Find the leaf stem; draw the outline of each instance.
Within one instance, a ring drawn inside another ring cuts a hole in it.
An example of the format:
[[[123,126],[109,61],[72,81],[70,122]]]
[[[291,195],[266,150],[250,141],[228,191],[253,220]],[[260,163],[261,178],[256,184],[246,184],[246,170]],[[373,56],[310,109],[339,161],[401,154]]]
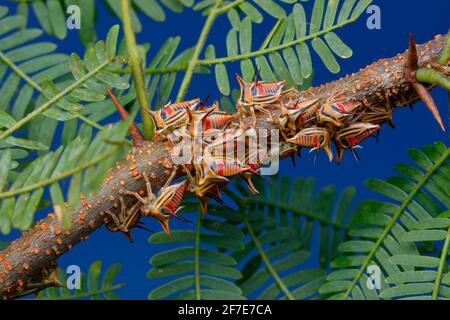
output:
[[[343,299],[347,299],[352,291],[356,284],[364,273],[367,267],[381,245],[401,215],[417,193],[421,188],[428,180],[431,176],[446,160],[450,154],[450,147],[427,172],[422,177],[414,188],[410,193],[404,200],[401,205],[396,211],[389,222],[384,229],[381,235],[377,240],[373,247],[368,254],[365,259],[358,272],[348,288],[344,294]]]
[[[176,100],[178,102],[183,100],[187,92],[189,86],[191,82],[194,71],[198,64],[200,54],[204,47],[207,38],[213,24],[218,14],[218,9],[222,2],[222,0],[217,0],[215,4],[211,10],[206,20],[196,45],[193,53],[189,61],[186,72],[182,81]]]
[[[355,21],[357,19],[353,18],[344,22],[322,30],[304,37],[288,42],[275,46],[243,54],[232,56],[213,59],[205,60],[199,60],[197,65],[209,65],[225,63],[243,60],[264,55],[285,49],[304,42],[308,40],[316,38],[322,35],[330,32],[334,30],[342,27]]]
[[[152,137],[154,132],[154,128],[151,121],[144,121],[146,119],[144,110],[150,106],[149,99],[147,93],[147,88],[145,82],[141,57],[138,48],[132,26],[131,17],[131,5],[129,0],[121,0],[120,3],[122,19],[124,30],[125,38],[129,55],[130,61],[129,61],[136,91],[137,98],[140,108],[141,116],[143,120],[144,134],[144,137],[148,139]]]
[[[196,227],[195,244],[194,260],[195,284],[195,299],[197,300],[201,300],[200,276],[200,246],[201,224],[202,214],[201,210],[198,210],[198,214]]]
[[[179,65],[166,67],[160,68],[153,68],[149,67],[144,69],[144,73],[147,74],[163,74],[176,72],[180,71],[184,71],[187,69],[188,65],[187,63],[184,63]],[[127,68],[115,71],[117,73],[129,73],[132,71],[128,68]]]
[[[309,35],[296,40],[290,41],[274,47],[266,48],[267,44],[266,42],[270,41],[271,35],[268,36],[268,37],[259,50],[244,54],[212,59],[197,59],[196,66],[204,65],[206,66],[232,62],[260,56],[278,51],[304,42],[340,28],[355,21],[357,19],[350,19],[346,21],[323,30]],[[162,74],[174,72],[187,70],[192,61],[192,59],[189,64],[187,63],[165,68],[147,68],[143,70],[147,74]],[[273,33],[278,28],[279,24],[282,20],[279,20],[272,31]],[[124,69],[119,71],[120,72],[130,73],[129,69]]]
[[[14,124],[14,125],[0,134],[0,141],[10,135],[17,130],[30,121],[35,117],[47,109],[52,105],[57,102],[76,88],[106,67],[111,61],[105,61],[73,83],[57,94],[52,98],[45,103]]]
[[[24,72],[12,61],[2,52],[0,50],[0,59],[11,68],[12,71],[14,72],[21,78],[37,91],[42,94],[43,90],[41,86],[29,76]],[[73,111],[68,111],[71,113],[75,115],[76,117],[90,125],[100,130],[103,129],[103,126],[89,119],[83,115],[77,112]]]
[[[270,260],[265,253],[260,242],[259,241],[250,224],[246,215],[243,213],[243,219],[247,229],[248,230],[252,240],[253,241],[258,252],[268,271],[272,276],[279,287],[284,293],[289,300],[295,300],[292,294],[279,276],[277,272],[270,262]],[[224,191],[230,199],[232,199],[239,207],[244,208],[246,207],[246,202],[244,201],[227,188]]]
[[[51,298],[47,298],[44,300],[69,300],[83,298],[88,297],[95,296],[99,294],[109,292],[122,288],[125,284],[126,283],[122,283],[110,287],[90,292],[83,293],[71,295],[57,297]]]
[[[446,259],[450,245],[450,226],[447,231],[447,235],[441,251],[440,261],[439,264],[435,281],[432,293],[432,300],[437,300],[438,298],[439,290],[442,279],[443,271],[444,273],[444,268],[446,263]]]
[[[321,222],[319,223],[330,225],[337,229],[348,230],[349,228],[348,226],[342,225],[334,222],[330,220],[315,214],[313,212],[302,210],[279,203],[269,202],[271,201],[262,200],[255,198],[247,198],[243,201],[247,204],[252,204],[270,207],[273,208],[277,208],[284,211],[288,211],[298,215],[304,216],[310,219]]]
[[[268,271],[274,279],[281,291],[283,291],[286,296],[289,300],[296,300],[292,294],[282,280],[268,258],[263,249],[262,246],[254,232],[246,216],[244,214],[244,222],[248,230],[254,244],[258,252]]]
[[[266,49],[273,37],[275,33],[278,29],[284,19],[278,19],[274,26],[269,33],[261,46],[259,50],[262,50]]]
[[[417,81],[422,82],[433,84],[440,86],[444,88],[448,91],[450,91],[450,77],[449,77],[442,73],[432,68],[420,68],[416,70],[416,77]]]
[[[217,9],[216,11],[217,15],[219,15],[227,12],[236,6],[237,6],[243,3],[246,0],[236,0],[231,3],[229,3],[229,4]]]
[[[0,194],[0,199],[12,197],[20,194],[29,192],[46,186],[47,185],[54,183],[60,180],[73,175],[102,161],[108,158],[114,154],[118,151],[119,147],[116,147],[111,150],[75,168],[66,171],[56,176],[46,179],[34,184],[29,185],[23,188],[12,190],[7,191]]]

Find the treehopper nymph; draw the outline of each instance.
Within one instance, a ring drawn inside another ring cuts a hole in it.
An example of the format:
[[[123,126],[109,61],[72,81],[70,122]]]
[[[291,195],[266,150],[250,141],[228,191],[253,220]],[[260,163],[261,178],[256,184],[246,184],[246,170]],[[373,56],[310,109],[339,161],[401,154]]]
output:
[[[271,113],[264,108],[275,103],[285,94],[291,90],[287,90],[283,91],[283,88],[287,82],[285,80],[277,82],[269,83],[256,80],[256,81],[248,83],[238,75],[235,76],[240,86],[240,96],[237,102],[236,106],[240,114],[251,114],[253,118],[253,127],[256,127],[256,118],[255,109],[260,111],[268,115],[271,121],[273,121]]]
[[[135,196],[141,205],[141,212],[143,216],[149,216],[157,220],[161,225],[166,234],[171,235],[169,224],[169,220],[173,217],[188,223],[189,221],[179,216],[177,212],[181,209],[180,205],[183,198],[184,192],[187,186],[187,181],[181,182],[177,184],[170,185],[175,176],[175,170],[166,182],[163,187],[161,187],[157,195],[154,194],[152,190],[151,184],[146,173],[144,171],[143,176],[145,181],[147,192],[147,196],[143,197],[137,192],[125,191],[126,194]]]
[[[337,152],[337,162],[339,163],[342,159],[343,154],[346,149],[350,149],[352,152],[356,160],[359,160],[359,157],[355,149],[357,148],[361,148],[359,145],[362,141],[380,129],[380,126],[369,123],[355,123],[337,132],[336,136],[334,140],[336,146]]]

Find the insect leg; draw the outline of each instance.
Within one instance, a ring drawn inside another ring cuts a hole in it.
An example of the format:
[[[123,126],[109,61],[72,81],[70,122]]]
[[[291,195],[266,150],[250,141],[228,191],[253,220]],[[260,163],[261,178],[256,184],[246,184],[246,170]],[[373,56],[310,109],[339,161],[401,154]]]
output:
[[[114,224],[118,227],[120,223],[120,222],[117,216],[115,216],[117,215],[108,210],[106,210],[105,213],[109,215],[113,220]]]
[[[147,192],[147,196],[149,196],[149,197],[153,194],[151,185],[150,181],[146,172],[143,172],[143,176],[145,181]]]
[[[125,190],[124,192],[125,194],[134,196],[137,200],[144,204],[146,203],[145,199],[141,197],[142,196],[138,194],[140,193],[129,191],[130,190]]]
[[[163,187],[164,188],[168,187],[175,177],[176,173],[176,170],[173,170],[171,174],[165,183]]]

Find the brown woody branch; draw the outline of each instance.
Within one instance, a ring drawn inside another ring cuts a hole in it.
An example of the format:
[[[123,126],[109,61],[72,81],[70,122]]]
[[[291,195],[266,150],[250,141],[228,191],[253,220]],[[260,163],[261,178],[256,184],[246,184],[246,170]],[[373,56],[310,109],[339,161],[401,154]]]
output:
[[[55,214],[50,214],[45,218],[37,222],[35,226],[25,232],[0,253],[0,298],[9,299],[30,291],[31,285],[39,281],[48,287],[49,280],[45,277],[56,264],[58,257],[71,250],[74,245],[88,238],[91,232],[102,226],[106,220],[104,212],[108,210],[117,211],[121,194],[124,189],[143,192],[144,184],[141,173],[146,172],[151,180],[152,186],[159,187],[176,167],[179,176],[184,175],[181,168],[177,168],[170,160],[169,155],[171,148],[167,142],[155,139],[131,150],[124,160],[111,169],[98,194],[90,199],[81,194],[81,205],[70,213],[72,228],[67,231],[62,230],[61,224]],[[367,107],[388,103],[393,103],[399,106],[416,102],[420,98],[412,86],[408,73],[407,52],[388,59],[382,59],[355,73],[319,87],[312,88],[307,91],[325,99],[337,93],[343,93],[348,99],[360,102]],[[417,47],[418,62],[419,66],[437,63],[447,40],[447,36],[437,36],[432,41]],[[257,127],[271,129],[277,126],[266,121],[268,115],[257,113]],[[271,109],[274,118],[278,117],[279,109]],[[252,121],[251,117],[244,120],[250,125]],[[131,202],[133,198],[127,197],[126,201]]]

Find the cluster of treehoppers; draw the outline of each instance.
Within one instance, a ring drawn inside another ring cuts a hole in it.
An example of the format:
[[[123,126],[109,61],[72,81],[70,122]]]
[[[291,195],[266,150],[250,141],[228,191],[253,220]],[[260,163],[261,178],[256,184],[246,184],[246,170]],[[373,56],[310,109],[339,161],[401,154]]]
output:
[[[119,213],[106,212],[110,218],[107,225],[110,230],[123,232],[131,239],[130,230],[134,227],[144,228],[139,221],[141,216],[153,217],[160,223],[166,233],[170,235],[169,221],[173,218],[188,222],[177,214],[181,208],[184,192],[191,191],[200,201],[202,212],[206,214],[208,201],[212,199],[225,206],[221,196],[221,191],[233,177],[240,176],[253,194],[259,194],[252,182],[251,178],[259,173],[264,158],[275,154],[283,156],[300,154],[300,148],[306,148],[318,152],[323,149],[331,162],[334,157],[330,147],[331,142],[335,144],[337,162],[341,161],[344,151],[349,149],[358,160],[358,156],[355,150],[363,140],[377,132],[383,122],[392,125],[392,108],[389,104],[363,109],[363,104],[341,99],[337,95],[333,95],[325,100],[312,96],[299,98],[299,92],[294,89],[284,90],[285,81],[275,82],[265,82],[255,79],[250,83],[237,76],[240,87],[240,96],[236,105],[238,112],[234,114],[221,110],[215,101],[212,106],[207,106],[198,99],[163,106],[157,111],[148,110],[147,114],[156,125],[156,136],[161,139],[166,139],[172,143],[174,152],[181,143],[186,153],[186,142],[190,152],[187,161],[181,164],[184,168],[188,178],[181,182],[173,184],[175,171],[155,195],[152,190],[148,175],[142,174],[146,184],[146,195],[143,196],[136,192],[126,191],[126,194],[136,197],[137,202],[129,209],[121,198],[121,209]],[[258,135],[254,135],[257,123],[256,111],[267,115],[267,120],[277,125],[282,137],[281,141],[271,141],[273,147],[262,151],[258,146]],[[251,125],[246,125],[242,120],[248,116],[252,117]],[[270,111],[279,108],[278,116],[275,120]],[[194,155],[198,153],[196,149],[200,148],[200,157],[194,160]]]

